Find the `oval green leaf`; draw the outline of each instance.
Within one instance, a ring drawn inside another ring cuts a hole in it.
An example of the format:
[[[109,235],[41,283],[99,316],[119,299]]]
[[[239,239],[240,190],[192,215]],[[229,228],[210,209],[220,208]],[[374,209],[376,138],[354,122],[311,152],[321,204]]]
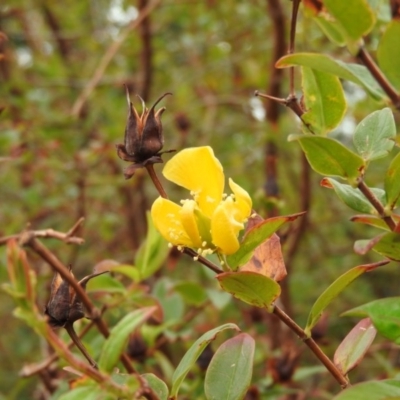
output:
[[[142,374],[142,376],[147,382],[149,386],[158,397],[159,400],[168,400],[169,391],[167,386],[166,383],[159,378],[155,375],[151,373],[145,373],[147,374]]]
[[[354,184],[363,171],[365,166],[364,160],[359,156],[352,152],[336,140],[330,138],[315,136],[303,135],[296,137],[302,147],[308,161],[313,169],[320,174],[328,176],[337,176],[349,180],[350,184]]]
[[[312,307],[308,317],[305,333],[309,336],[311,336],[311,330],[316,324],[321,317],[322,313],[335,298],[351,283],[362,274],[388,263],[388,261],[383,261],[365,265],[358,266],[348,271],[335,280],[318,298]]]
[[[395,87],[400,91],[400,48],[399,44],[400,30],[400,21],[397,19],[393,19],[387,26],[386,30],[380,40],[377,52],[378,63],[383,72]]]
[[[220,326],[209,331],[204,334],[198,339],[192,345],[181,360],[172,377],[172,386],[170,394],[170,398],[176,398],[180,387],[185,377],[207,345],[214,340],[217,334],[227,329],[233,329],[240,332],[239,326],[229,323]]]
[[[239,299],[246,303],[250,304],[257,307],[266,308],[270,311],[273,303],[279,296],[281,292],[281,289],[278,283],[271,279],[263,275],[249,271],[242,271],[240,272],[228,272],[217,275],[217,278],[223,290],[231,293],[234,297]]]
[[[392,260],[400,261],[400,233],[390,232],[381,236],[379,241],[372,247],[374,251]]]
[[[346,102],[342,86],[338,77],[334,75],[309,68],[310,67],[302,67],[302,82],[305,106],[307,111],[302,116],[302,120],[308,125],[314,133],[320,134],[324,134],[334,129],[341,121],[346,110]]]
[[[334,355],[334,362],[344,376],[345,375],[359,364],[372,344],[377,332],[370,318],[365,318],[358,322],[356,326],[351,330],[342,342],[341,342]]]
[[[398,153],[391,163],[386,173],[384,183],[387,198],[387,202],[389,209],[393,210],[396,206],[400,196],[400,153]]]
[[[377,214],[376,210],[358,188],[354,188],[349,185],[340,183],[333,179],[329,178],[324,178],[321,182],[321,186],[334,189],[338,197],[348,206],[354,210],[360,212],[371,214]],[[377,188],[370,188],[374,194],[382,204],[386,204],[386,196],[385,192],[381,189]]]
[[[175,284],[175,291],[180,294],[186,303],[191,305],[198,306],[202,305],[208,298],[207,294],[204,288],[199,284],[194,282],[186,281]]]
[[[224,400],[240,400],[244,398],[251,382],[255,344],[254,339],[246,333],[242,333],[224,342],[216,351],[209,365],[206,373],[204,386],[206,398],[209,400],[217,399]]]
[[[357,399],[368,400],[392,400],[397,399],[400,395],[400,380],[382,380],[380,381],[370,381],[357,384],[339,393],[333,400],[353,400]]]
[[[266,240],[281,227],[284,223],[293,221],[305,213],[298,213],[292,215],[275,217],[264,220],[248,231],[244,237],[240,246],[239,250],[235,253],[226,257],[226,261],[230,268],[235,269],[244,264],[250,259],[253,254],[255,249]]]
[[[388,108],[384,108],[384,109],[376,111],[370,114],[360,122],[356,128],[353,139],[354,144],[357,151],[363,159],[368,161],[380,158],[386,156],[392,149],[394,145],[394,139],[396,135],[396,127],[392,111]]]
[[[400,345],[400,297],[392,297],[378,300],[365,304],[341,314],[344,316],[353,316],[370,317],[375,327],[380,334],[392,341]]]
[[[99,369],[103,371],[110,372],[117,363],[127,343],[129,335],[133,332],[133,330],[145,321],[156,311],[157,307],[153,306],[136,310],[128,314],[114,326],[104,344],[101,353],[99,363]]]
[[[331,15],[332,15],[340,26],[342,31],[349,40],[356,41],[360,39],[365,35],[373,28],[375,21],[375,17],[366,0],[348,0],[344,1],[332,0],[324,0],[323,4]]]
[[[365,67],[357,64],[353,64],[345,63],[339,60],[334,59],[328,55],[311,53],[297,53],[285,56],[278,60],[276,64],[276,68],[285,68],[295,66],[306,66],[316,70],[332,74],[338,76],[339,78],[353,82],[361,86],[373,97],[377,99],[381,99],[387,97],[384,93],[370,73]]]

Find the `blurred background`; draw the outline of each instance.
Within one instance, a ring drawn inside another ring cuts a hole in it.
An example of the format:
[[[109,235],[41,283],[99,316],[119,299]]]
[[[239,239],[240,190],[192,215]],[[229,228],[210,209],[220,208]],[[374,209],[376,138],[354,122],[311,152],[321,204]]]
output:
[[[286,53],[292,2],[286,0],[218,1],[167,0],[161,1],[94,0],[82,1],[11,0],[0,4],[0,185],[0,237],[18,233],[26,228],[68,231],[82,215],[86,221],[78,234],[86,240],[83,246],[68,246],[50,239],[45,243],[66,265],[71,264],[78,278],[90,273],[95,265],[107,259],[131,265],[147,231],[146,212],[158,194],[143,169],[130,180],[124,180],[123,169],[127,165],[117,157],[115,144],[122,143],[128,110],[124,86],[129,88],[134,106],[141,109],[138,93],[149,107],[165,92],[173,92],[158,105],[168,108],[162,117],[165,143],[164,150],[210,145],[224,167],[225,175],[232,178],[251,194],[256,212],[265,217],[307,211],[307,217],[284,228],[280,234],[289,275],[283,283],[285,293],[282,300],[297,322],[304,325],[308,311],[316,297],[339,275],[353,266],[379,260],[376,255],[356,256],[352,249],[354,240],[374,235],[348,221],[352,212],[337,199],[333,192],[319,186],[320,177],[307,168],[297,142],[287,142],[289,134],[302,132],[299,121],[289,109],[254,96],[255,90],[284,98],[289,94],[287,70],[275,71],[273,62]],[[31,331],[12,315],[13,303],[7,295],[0,291],[0,399],[28,399],[38,384],[38,378],[20,379],[18,375],[24,363],[40,361],[46,346]],[[334,303],[327,318],[326,346],[334,348],[355,322],[349,319],[339,319],[340,312],[379,296],[389,296],[398,289],[398,275],[390,265],[360,279]],[[259,346],[268,355],[275,325],[262,323],[242,304],[230,299],[220,308],[213,306],[185,328],[201,332],[203,323],[209,328],[227,321],[236,322],[260,335]],[[300,10],[295,47],[298,51],[323,52],[346,61],[354,61],[346,51],[331,44],[311,19],[305,18]],[[360,120],[379,106],[360,87],[344,82],[348,108],[343,124],[331,135],[346,140]],[[165,285],[185,279],[216,289],[213,278],[189,259],[171,255],[158,277]],[[43,308],[48,298],[52,271],[32,255],[31,262],[38,274],[39,306]],[[384,1],[378,23],[367,44],[372,52],[387,14],[387,6]],[[382,173],[390,160],[384,159],[369,170],[368,183],[380,182]],[[7,282],[5,247],[0,248],[0,282]],[[177,201],[183,192],[163,179],[169,197]],[[268,377],[265,359],[259,355],[257,379]],[[362,373],[376,375],[376,360],[371,357]],[[301,76],[296,75],[296,92],[301,97]],[[315,365],[312,356],[307,355],[301,366]],[[137,24],[137,17],[144,12],[147,17]],[[157,163],[154,168],[161,175],[162,165]],[[327,378],[326,390],[333,382]]]

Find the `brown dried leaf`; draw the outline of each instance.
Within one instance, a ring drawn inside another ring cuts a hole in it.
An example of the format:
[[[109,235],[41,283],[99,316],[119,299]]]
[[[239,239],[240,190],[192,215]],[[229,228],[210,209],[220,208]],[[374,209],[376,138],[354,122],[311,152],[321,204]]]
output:
[[[287,274],[280,245],[280,239],[278,235],[274,233],[271,237],[259,246],[256,249],[252,258],[238,270],[242,271],[250,271],[258,273],[268,277],[278,282],[284,278]]]

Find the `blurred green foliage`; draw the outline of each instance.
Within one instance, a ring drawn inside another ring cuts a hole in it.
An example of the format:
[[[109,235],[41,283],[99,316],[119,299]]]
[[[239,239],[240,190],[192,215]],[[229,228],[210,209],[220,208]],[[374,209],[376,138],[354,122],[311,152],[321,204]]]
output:
[[[278,123],[273,126],[265,119],[265,102],[253,95],[255,90],[266,92],[270,84],[274,43],[273,16],[265,1],[163,1],[150,13],[152,57],[145,59],[142,29],[131,30],[111,61],[78,116],[72,116],[72,110],[110,47],[137,14],[137,4],[124,0],[68,1],[63,2],[12,0],[0,5],[0,29],[8,38],[0,37],[0,48],[4,55],[0,62],[1,95],[0,136],[0,236],[13,235],[27,228],[66,231],[83,215],[86,220],[79,234],[86,242],[78,248],[49,239],[46,244],[66,265],[71,264],[78,279],[89,273],[102,260],[113,259],[119,264],[134,265],[136,253],[143,242],[147,231],[146,212],[158,194],[143,170],[126,182],[123,176],[124,163],[116,156],[115,144],[122,143],[127,113],[124,84],[128,85],[134,102],[140,103],[132,94],[141,94],[149,104],[165,92],[171,91],[174,95],[163,100],[167,110],[163,116],[165,149],[179,149],[189,146],[210,145],[223,165],[226,177],[232,177],[251,194],[256,212],[266,217],[274,207],[281,216],[301,211],[301,150],[297,142],[287,142],[288,135],[300,132],[298,120],[289,110],[280,107]],[[174,255],[155,276],[142,283],[132,282],[119,271],[110,278],[104,277],[102,289],[88,289],[98,304],[114,303],[105,318],[112,327],[128,312],[145,305],[161,304],[165,318],[160,326],[143,326],[146,347],[150,349],[162,331],[168,344],[142,359],[136,354],[140,371],[161,374],[169,385],[174,369],[191,343],[204,332],[231,321],[256,338],[255,367],[253,382],[262,388],[270,384],[264,359],[274,353],[269,346],[272,325],[250,312],[248,306],[219,291],[212,273],[187,258]],[[354,266],[380,260],[377,254],[357,255],[352,250],[355,239],[373,236],[378,231],[349,221],[352,212],[331,191],[319,186],[321,178],[312,172],[308,230],[302,236],[287,282],[294,319],[304,327],[310,306],[323,290],[340,275]],[[24,379],[17,377],[23,365],[40,361],[49,354],[48,346],[12,314],[14,305],[9,296],[0,291],[0,317],[3,326],[0,337],[0,396],[9,399],[42,399],[46,392],[37,376]],[[399,288],[398,271],[389,265],[372,274],[366,274],[339,297],[329,310],[328,331],[324,349],[330,355],[355,323],[349,319],[337,320],[340,312],[379,297],[395,295]],[[350,134],[364,117],[385,104],[372,99],[362,88],[345,81],[344,88],[348,106],[343,122],[331,136],[351,144]],[[296,46],[301,51],[327,53],[340,60],[354,62],[348,52],[330,43],[316,23],[301,12],[298,20]],[[298,371],[303,387],[313,388],[315,376],[322,376],[320,399],[337,389],[333,380],[320,370],[308,372],[315,363],[312,355],[305,354]],[[275,143],[278,153],[278,198],[266,196],[266,141]],[[33,254],[30,261],[37,274],[39,307],[43,310],[49,295],[52,270]],[[389,362],[383,349],[382,353],[366,359],[359,376],[373,378],[381,368],[394,377],[395,364]],[[367,45],[375,52],[380,33],[379,28],[388,22],[388,4],[385,0],[379,10],[377,24],[368,37]],[[382,177],[390,162],[388,158],[376,161],[366,177],[370,187],[382,187]],[[88,349],[96,360],[105,340],[91,330],[84,340]],[[181,388],[181,393],[202,393],[200,369]],[[0,246],[0,282],[7,282],[5,247]],[[292,227],[282,230],[284,257],[294,231]],[[285,32],[289,29],[291,1],[281,3],[285,14]],[[163,181],[171,199],[180,200],[179,189]],[[281,97],[288,95],[288,73],[285,69]],[[301,96],[301,78],[296,74],[296,89]],[[194,317],[186,322],[183,317],[194,310]],[[61,394],[67,390],[64,382],[58,390]],[[71,379],[65,372],[60,379]],[[78,329],[88,323],[81,320]],[[184,287],[192,282],[196,288]],[[162,164],[154,167],[160,173]]]

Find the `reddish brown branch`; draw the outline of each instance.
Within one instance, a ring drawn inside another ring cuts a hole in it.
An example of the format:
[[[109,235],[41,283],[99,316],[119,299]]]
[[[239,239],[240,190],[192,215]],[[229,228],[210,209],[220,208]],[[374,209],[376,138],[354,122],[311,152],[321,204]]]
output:
[[[293,0],[292,11],[291,23],[290,30],[290,34],[289,43],[288,54],[293,54],[295,49],[295,37],[296,33],[297,19],[298,11],[301,0]],[[291,67],[289,71],[289,84],[290,90],[289,88],[290,95],[291,97],[295,97],[294,73],[295,73],[294,67]]]
[[[400,95],[388,80],[377,65],[368,52],[364,47],[360,47],[360,49],[357,55],[358,59],[363,63],[373,76],[384,91],[388,96],[396,109],[400,109]]]
[[[380,216],[390,229],[391,231],[395,231],[396,227],[396,223],[394,221],[390,216],[386,215],[385,210],[383,205],[369,188],[362,179],[361,179],[358,184],[358,188],[364,195],[375,209],[376,209]]]
[[[50,229],[27,231],[21,233],[8,236],[0,238],[0,245],[6,244],[9,240],[14,239],[21,239],[29,237],[46,238],[52,238],[60,240],[68,244],[80,244],[84,243],[84,239],[74,236],[77,231],[84,221],[84,218],[80,218],[67,233],[56,231],[50,228]]]
[[[151,23],[149,14],[143,20],[140,26],[140,34],[142,43],[141,60],[141,71],[142,75],[141,84],[140,94],[146,103],[149,99],[153,73],[152,58],[153,53],[152,46]],[[139,0],[139,11],[141,12],[148,6],[149,2],[148,0]]]
[[[310,349],[315,355],[322,363],[341,386],[343,389],[350,386],[349,380],[344,376],[334,364],[326,355],[312,338],[308,337],[302,328],[298,325],[282,310],[275,305],[273,313],[287,326],[295,333],[299,336],[299,337]]]
[[[281,97],[281,85],[283,74],[283,69],[275,68],[275,62],[285,55],[286,50],[285,33],[285,15],[280,0],[267,0],[268,7],[268,11],[272,24],[273,30],[274,44],[271,62],[268,74],[269,78],[269,82],[267,90],[268,94],[274,97]],[[279,104],[271,99],[266,102],[265,110],[266,108],[266,118],[268,122],[274,126],[276,125],[279,117]]]

